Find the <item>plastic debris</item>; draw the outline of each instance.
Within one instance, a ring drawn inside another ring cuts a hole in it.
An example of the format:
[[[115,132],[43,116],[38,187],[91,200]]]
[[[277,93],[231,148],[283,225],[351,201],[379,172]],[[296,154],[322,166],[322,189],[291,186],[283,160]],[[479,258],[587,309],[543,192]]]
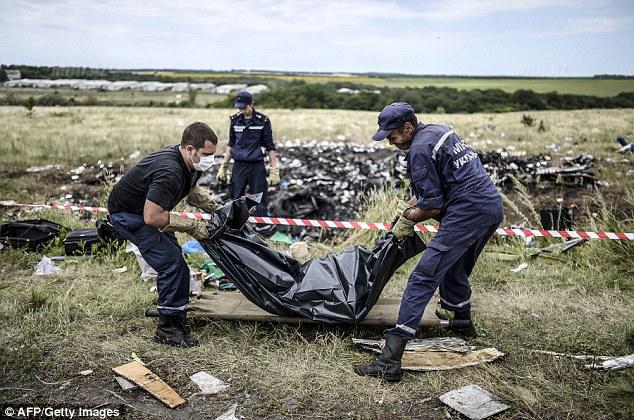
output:
[[[121,274],[127,272],[127,266],[123,266],[123,267],[113,269],[112,272],[114,273]]]
[[[524,262],[520,264],[515,268],[510,270],[512,271],[510,272],[517,273],[527,268],[528,268],[529,264],[525,262]]]
[[[617,137],[617,141],[621,146],[621,148],[617,151],[620,153],[634,153],[634,145],[625,138],[623,137]]]
[[[238,420],[238,416],[237,418],[235,414],[237,407],[237,403],[234,403],[227,411],[220,416],[219,416],[214,420]]]
[[[216,394],[229,388],[230,385],[204,371],[200,371],[189,377],[200,389],[202,394]]]
[[[282,232],[277,231],[269,239],[270,241],[290,245],[291,245],[295,242],[290,238],[290,236]]]
[[[87,376],[92,374],[93,372],[93,370],[82,370],[84,371],[80,371],[79,374],[83,376]]]
[[[190,267],[190,295],[194,296],[198,295],[202,292],[203,284],[203,272],[195,270]]]
[[[544,350],[524,349],[534,353],[546,354],[555,356],[557,358],[569,358],[584,361],[590,361],[594,362],[583,366],[587,369],[592,369],[615,370],[622,369],[634,366],[634,354],[618,357],[612,356],[578,355]],[[601,361],[601,363],[597,363],[597,361]]]
[[[489,392],[476,385],[469,385],[464,387],[450,391],[440,396],[439,399],[445,404],[469,418],[475,420],[481,420],[511,408],[508,405],[501,403]]]
[[[39,276],[54,275],[60,273],[61,269],[55,265],[55,264],[51,259],[46,256],[44,256],[38,264],[34,274]]]
[[[301,241],[300,241],[290,245],[289,249],[292,256],[297,259],[303,259],[309,257],[308,243]]]
[[[618,370],[628,368],[634,366],[634,354],[625,356],[612,358],[605,360],[600,363],[594,363],[583,366],[588,369],[611,370]]]
[[[182,245],[182,251],[187,254],[193,254],[202,253],[206,252],[204,250],[198,241],[194,240],[189,240]]]
[[[133,253],[136,257],[138,263],[140,267],[141,271],[140,277],[144,281],[156,280],[158,274],[143,258],[137,246],[130,242],[127,246],[125,250],[126,253]]]

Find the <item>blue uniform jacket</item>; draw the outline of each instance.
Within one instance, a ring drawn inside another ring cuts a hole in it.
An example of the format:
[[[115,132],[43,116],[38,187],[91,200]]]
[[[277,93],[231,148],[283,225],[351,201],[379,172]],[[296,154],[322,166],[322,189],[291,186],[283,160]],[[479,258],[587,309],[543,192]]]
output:
[[[416,207],[423,209],[441,208],[441,228],[456,231],[490,226],[502,222],[503,210],[501,197],[484,168],[476,152],[455,133],[449,134],[440,146],[439,141],[444,134],[451,130],[447,126],[418,123],[413,140],[407,155],[407,171],[413,192],[417,199]]]
[[[230,117],[229,144],[231,148],[231,156],[235,161],[252,162],[262,161],[264,157],[263,148],[268,152],[270,150],[275,150],[275,146],[272,135],[271,122],[267,116],[254,110],[253,116],[248,120],[239,112]]]

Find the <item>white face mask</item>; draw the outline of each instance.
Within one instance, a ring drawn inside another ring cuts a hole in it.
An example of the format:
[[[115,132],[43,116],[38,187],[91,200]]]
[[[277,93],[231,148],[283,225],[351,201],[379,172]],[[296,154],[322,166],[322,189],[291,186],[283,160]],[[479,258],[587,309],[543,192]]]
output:
[[[194,162],[192,158],[191,158],[194,169],[198,171],[208,171],[213,165],[215,161],[215,159],[214,155],[204,156],[200,156],[199,154],[200,160],[198,163]],[[198,154],[198,152],[195,153]]]

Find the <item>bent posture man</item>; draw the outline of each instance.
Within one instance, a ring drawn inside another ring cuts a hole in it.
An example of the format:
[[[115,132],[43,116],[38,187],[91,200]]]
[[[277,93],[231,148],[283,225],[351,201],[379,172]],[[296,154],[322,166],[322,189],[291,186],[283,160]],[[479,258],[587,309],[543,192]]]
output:
[[[218,183],[225,184],[227,180],[227,173],[231,157],[235,162],[232,170],[230,188],[231,198],[236,199],[244,195],[248,186],[250,194],[262,193],[262,199],[255,212],[255,216],[268,216],[267,193],[268,185],[276,185],[280,183],[280,178],[275,145],[273,139],[270,118],[254,109],[252,95],[246,91],[241,91],[236,95],[235,106],[240,111],[230,117],[229,140],[228,147],[217,175]],[[271,167],[268,180],[267,179],[262,148],[264,148],[269,157]]]
[[[218,139],[213,130],[203,122],[194,122],[184,130],[180,145],[169,146],[146,156],[125,174],[114,187],[109,196],[108,204],[109,216],[115,230],[138,247],[143,257],[158,273],[157,280],[159,323],[155,335],[155,340],[169,345],[189,347],[198,345],[197,340],[187,332],[184,325],[189,294],[189,268],[183,257],[174,232],[184,232],[198,240],[208,238],[205,222],[181,218],[169,213],[186,195],[188,203],[208,212],[212,212],[218,207],[207,191],[195,185],[203,172],[211,168]]]
[[[380,356],[370,364],[357,366],[354,370],[358,375],[380,377],[388,381],[401,381],[401,358],[407,341],[414,337],[425,309],[436,289],[440,287],[440,300],[443,308],[454,312],[454,319],[471,320],[471,290],[468,278],[483,248],[503,219],[503,209],[500,195],[484,169],[476,152],[448,127],[440,125],[418,123],[413,109],[408,103],[400,102],[386,106],[378,117],[379,129],[372,139],[379,141],[386,138],[400,150],[408,150],[407,161],[407,173],[414,196],[403,208],[392,230],[397,238],[414,235],[415,224],[433,217],[441,222],[439,231],[428,244],[418,264],[410,276],[403,296],[396,326],[385,331],[385,346]],[[456,329],[462,336],[476,336],[475,327],[471,326]]]

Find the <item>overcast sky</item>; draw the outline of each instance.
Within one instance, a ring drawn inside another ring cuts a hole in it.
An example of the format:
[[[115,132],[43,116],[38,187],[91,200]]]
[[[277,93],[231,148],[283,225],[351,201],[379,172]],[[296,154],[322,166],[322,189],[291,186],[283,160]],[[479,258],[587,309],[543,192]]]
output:
[[[602,73],[634,75],[634,0],[500,0],[360,1],[210,0],[201,2],[157,0],[107,1],[75,0],[26,1],[0,0],[0,63],[108,68],[167,68],[223,70],[234,69],[264,69],[298,71],[383,72],[422,74],[544,76],[589,76]]]

